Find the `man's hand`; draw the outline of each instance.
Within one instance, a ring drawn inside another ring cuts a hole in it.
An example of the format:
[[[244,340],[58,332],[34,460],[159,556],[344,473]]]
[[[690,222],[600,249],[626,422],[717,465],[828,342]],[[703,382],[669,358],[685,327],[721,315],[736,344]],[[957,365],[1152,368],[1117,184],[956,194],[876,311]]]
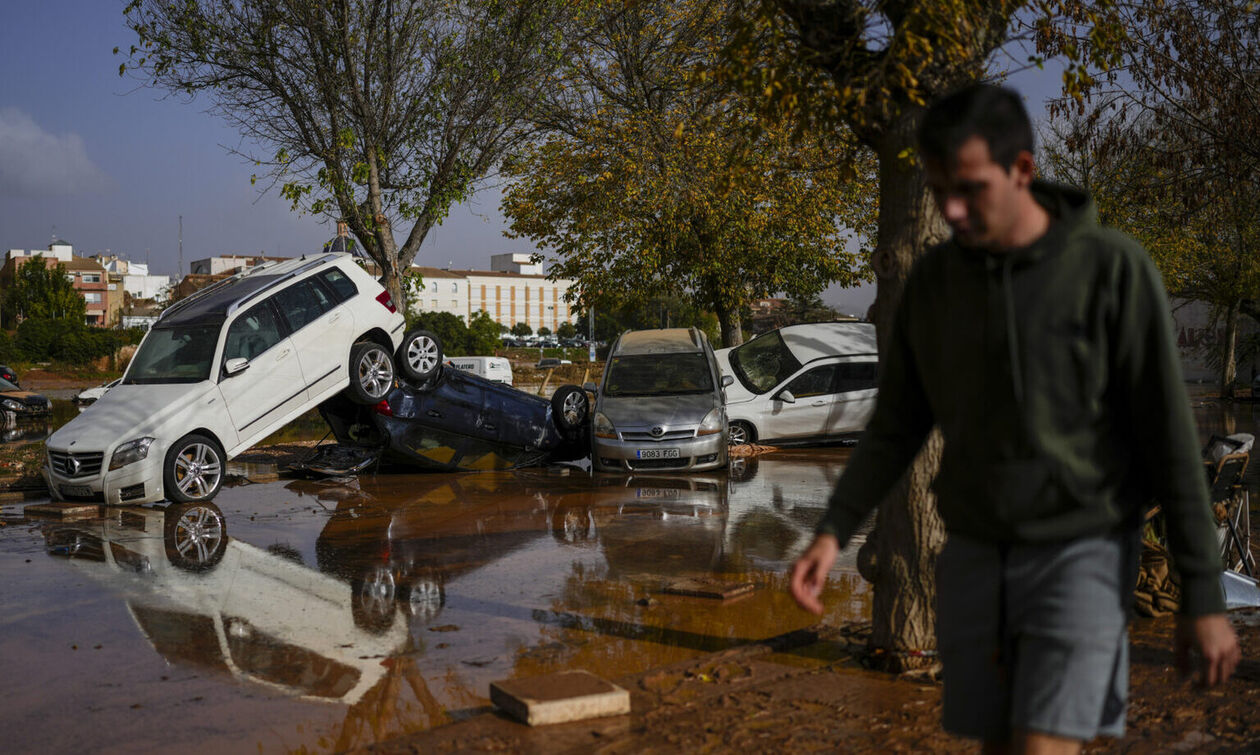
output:
[[[1241,658],[1241,652],[1235,632],[1224,614],[1212,614],[1194,617],[1178,616],[1174,644],[1177,668],[1183,677],[1191,674],[1190,651],[1195,648],[1200,654],[1197,682],[1200,686],[1211,687],[1224,682],[1230,677]]]
[[[810,546],[793,565],[790,571],[790,592],[801,608],[817,615],[823,614],[823,607],[819,599],[820,594],[839,551],[838,539],[832,535],[823,534],[817,536]]]

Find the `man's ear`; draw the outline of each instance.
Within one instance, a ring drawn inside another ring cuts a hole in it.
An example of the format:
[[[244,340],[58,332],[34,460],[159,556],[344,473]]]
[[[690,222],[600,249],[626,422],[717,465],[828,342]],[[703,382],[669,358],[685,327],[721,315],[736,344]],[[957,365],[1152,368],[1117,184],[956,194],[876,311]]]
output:
[[[1034,156],[1028,150],[1021,150],[1017,155],[1013,162],[1010,170],[1016,179],[1017,188],[1022,189],[1029,187],[1037,172]]]

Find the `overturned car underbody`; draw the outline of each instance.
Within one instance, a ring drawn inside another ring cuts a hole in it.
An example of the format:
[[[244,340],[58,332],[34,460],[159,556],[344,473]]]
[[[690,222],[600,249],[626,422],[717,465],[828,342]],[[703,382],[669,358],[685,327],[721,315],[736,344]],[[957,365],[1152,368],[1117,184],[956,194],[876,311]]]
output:
[[[339,395],[321,404],[319,410],[338,443],[319,447],[314,456],[292,467],[295,472],[314,475],[344,475],[357,473],[375,464],[435,471],[508,469],[577,460],[590,455],[589,398],[582,388],[570,384],[559,387],[550,399],[539,397],[439,363],[427,380],[403,379],[376,406],[359,405]]]

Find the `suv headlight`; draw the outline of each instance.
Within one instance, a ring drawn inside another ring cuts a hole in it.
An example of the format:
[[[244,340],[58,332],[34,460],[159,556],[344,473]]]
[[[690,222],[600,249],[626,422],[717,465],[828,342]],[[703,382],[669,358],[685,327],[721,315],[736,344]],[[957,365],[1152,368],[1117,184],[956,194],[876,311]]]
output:
[[[26,410],[24,404],[16,400],[7,398],[0,401],[0,406],[2,406],[8,410],[17,412]]]
[[[708,413],[700,425],[697,431],[698,436],[710,435],[722,432],[725,428],[725,421],[722,409],[714,409]]]
[[[112,471],[147,458],[148,451],[155,438],[151,437],[141,437],[122,444],[115,449],[109,465],[109,470]]]
[[[614,427],[610,420],[601,412],[595,412],[593,420],[593,432],[596,437],[612,439],[616,439],[617,435]]]

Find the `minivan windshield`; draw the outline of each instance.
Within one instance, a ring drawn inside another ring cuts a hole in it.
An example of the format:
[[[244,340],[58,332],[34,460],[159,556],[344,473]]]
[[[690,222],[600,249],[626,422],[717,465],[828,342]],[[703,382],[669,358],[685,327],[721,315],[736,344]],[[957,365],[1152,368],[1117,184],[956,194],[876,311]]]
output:
[[[221,323],[156,328],[149,333],[132,359],[124,384],[193,383],[208,379]]]
[[[714,390],[709,364],[703,353],[667,353],[663,354],[644,354],[615,357],[610,361],[604,392],[608,396],[652,396],[707,393]]]
[[[730,353],[730,362],[735,375],[746,388],[753,393],[762,394],[770,390],[800,369],[801,363],[792,354],[777,330],[758,337],[747,343],[732,349]]]

